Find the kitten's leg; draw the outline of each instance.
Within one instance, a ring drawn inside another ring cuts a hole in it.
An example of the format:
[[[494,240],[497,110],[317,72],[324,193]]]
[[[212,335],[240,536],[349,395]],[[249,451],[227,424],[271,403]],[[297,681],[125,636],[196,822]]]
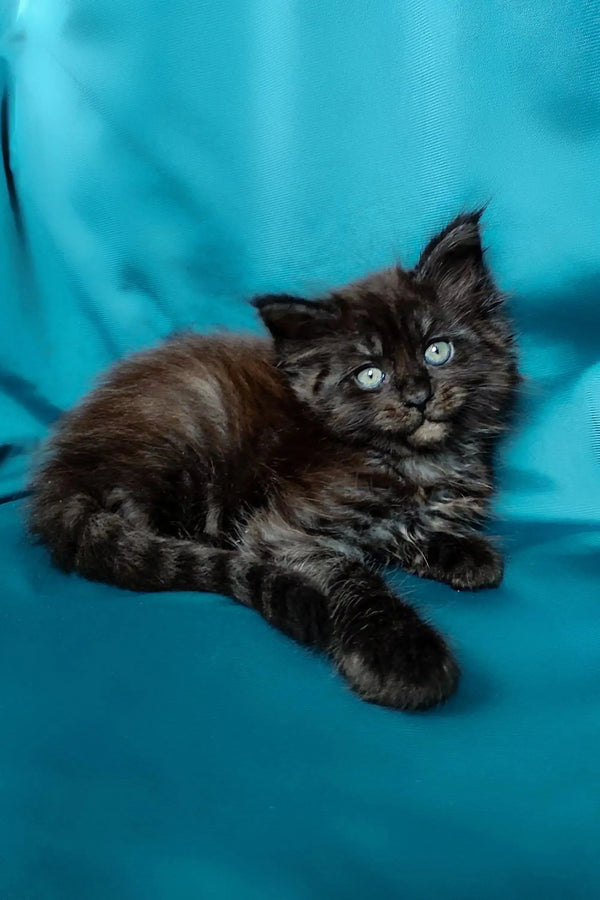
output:
[[[429,535],[423,547],[423,552],[412,557],[412,565],[404,566],[422,577],[444,582],[457,590],[475,590],[498,587],[503,578],[503,564],[502,557],[491,543],[483,537],[474,533],[468,535],[436,532]]]
[[[449,522],[447,531],[418,531],[410,533],[392,523],[387,535],[388,539],[381,544],[371,541],[367,548],[370,555],[384,565],[396,565],[421,577],[439,581],[448,584],[457,590],[475,590],[496,587],[500,584],[503,574],[503,564],[502,557],[490,541],[474,531],[453,533]]]
[[[391,591],[384,579],[361,562],[333,550],[317,538],[290,533],[287,540],[280,528],[278,546],[269,553],[262,540],[260,555],[247,546],[231,568],[236,575],[232,589],[233,596],[256,609],[272,624],[297,640],[315,645],[331,656],[355,692],[368,701],[404,710],[428,708],[444,701],[454,692],[458,681],[458,667],[442,637],[430,626],[421,620],[416,612]]]
[[[419,617],[415,610],[391,592],[384,579],[364,566],[354,564],[341,568],[338,575],[329,585],[333,625],[333,638],[330,650],[339,668],[355,691],[366,700],[386,706],[408,710],[424,709],[443,702],[455,691],[458,683],[459,669],[442,636]]]
[[[259,558],[250,553],[242,551],[236,555],[229,568],[230,581],[227,593],[243,604],[259,612],[268,623],[298,642],[325,651],[331,646],[332,624],[328,599],[313,580],[268,558]]]

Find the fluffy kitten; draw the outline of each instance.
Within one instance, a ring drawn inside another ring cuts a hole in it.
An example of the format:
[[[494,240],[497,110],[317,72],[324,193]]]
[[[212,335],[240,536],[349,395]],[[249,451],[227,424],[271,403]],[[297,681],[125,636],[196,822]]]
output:
[[[502,578],[502,557],[477,531],[486,516],[492,491],[490,450],[504,425],[517,378],[513,341],[498,292],[484,263],[479,231],[479,213],[459,216],[427,245],[415,269],[389,268],[312,302],[287,295],[264,296],[253,301],[273,338],[184,335],[118,364],[84,402],[64,419],[35,478],[30,518],[31,532],[50,548],[54,561],[61,569],[137,591],[192,590],[222,592],[255,609],[284,634],[327,652],[353,689],[366,700],[401,709],[422,709],[441,702],[456,689],[459,669],[442,637],[388,587],[377,566],[384,562],[467,591],[497,586]]]

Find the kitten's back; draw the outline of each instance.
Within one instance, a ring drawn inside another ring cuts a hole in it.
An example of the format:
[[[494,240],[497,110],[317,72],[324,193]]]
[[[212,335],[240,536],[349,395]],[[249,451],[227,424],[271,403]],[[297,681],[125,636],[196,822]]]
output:
[[[171,339],[158,348],[142,352],[118,364],[86,399],[62,420],[34,479],[30,522],[33,533],[52,547],[59,543],[59,534],[70,530],[93,509],[106,509],[126,515],[134,499],[136,511],[145,510],[148,518],[138,524],[169,532],[169,523],[202,520],[198,508],[206,507],[213,484],[219,486],[221,510],[236,506],[254,491],[252,482],[262,480],[275,442],[284,439],[297,405],[273,363],[271,345],[264,339],[185,334]]]

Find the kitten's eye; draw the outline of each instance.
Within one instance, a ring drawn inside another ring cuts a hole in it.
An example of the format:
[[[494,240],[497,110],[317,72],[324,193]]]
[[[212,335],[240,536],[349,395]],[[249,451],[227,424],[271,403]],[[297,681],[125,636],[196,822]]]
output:
[[[358,371],[354,376],[356,383],[364,390],[374,390],[381,386],[385,378],[385,373],[380,369],[374,366],[368,366]]]
[[[427,347],[424,356],[427,363],[434,366],[441,366],[448,362],[452,357],[454,353],[453,343],[439,340],[434,342]]]

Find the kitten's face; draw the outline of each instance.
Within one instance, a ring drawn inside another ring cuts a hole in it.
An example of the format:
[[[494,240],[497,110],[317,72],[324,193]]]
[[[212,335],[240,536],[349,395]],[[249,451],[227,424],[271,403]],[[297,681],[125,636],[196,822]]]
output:
[[[453,432],[495,433],[501,429],[504,410],[517,378],[510,332],[500,310],[500,298],[484,268],[476,216],[460,217],[427,246],[415,270],[389,269],[344,288],[323,301],[309,303],[289,297],[264,298],[256,303],[274,336],[281,364],[297,396],[314,410],[332,432],[347,440],[369,440],[377,436],[398,439],[414,449],[441,447]]]

